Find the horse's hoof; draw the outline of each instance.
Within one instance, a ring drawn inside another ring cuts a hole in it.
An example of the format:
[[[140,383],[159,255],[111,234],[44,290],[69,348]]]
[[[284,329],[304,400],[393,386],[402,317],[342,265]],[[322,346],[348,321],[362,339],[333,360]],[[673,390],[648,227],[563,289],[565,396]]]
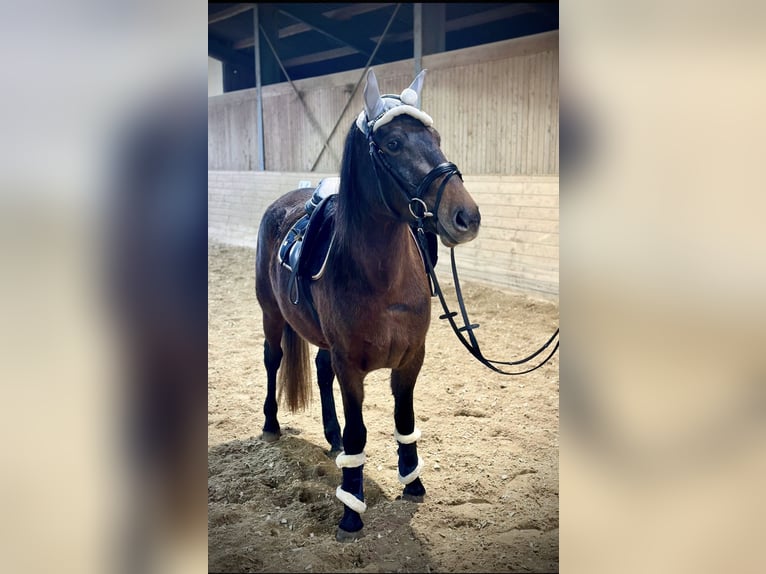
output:
[[[416,495],[404,493],[401,497],[404,501],[405,500],[416,503],[423,503],[425,498],[425,495]]]
[[[263,432],[260,439],[267,443],[272,443],[278,441],[281,435],[280,430],[275,433],[266,431]]]
[[[363,529],[355,532],[350,532],[346,531],[339,527],[336,532],[336,541],[343,543],[348,542],[352,542],[359,539],[364,536]]]
[[[330,450],[326,451],[324,451],[327,456],[332,459],[335,460],[340,453],[341,455],[342,449],[337,449],[331,448]]]

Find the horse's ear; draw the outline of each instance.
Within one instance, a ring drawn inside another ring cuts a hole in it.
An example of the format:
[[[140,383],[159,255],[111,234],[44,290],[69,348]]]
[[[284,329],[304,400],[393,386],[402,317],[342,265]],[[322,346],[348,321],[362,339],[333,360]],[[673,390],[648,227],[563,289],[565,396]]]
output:
[[[420,96],[424,81],[427,70],[423,69],[416,77],[412,83],[408,88],[412,90],[417,94],[418,101],[420,101]]]
[[[380,96],[380,93],[376,77],[372,69],[369,69],[367,76],[367,83],[364,92],[364,100],[365,110],[368,120],[372,120],[383,110],[384,104]]]

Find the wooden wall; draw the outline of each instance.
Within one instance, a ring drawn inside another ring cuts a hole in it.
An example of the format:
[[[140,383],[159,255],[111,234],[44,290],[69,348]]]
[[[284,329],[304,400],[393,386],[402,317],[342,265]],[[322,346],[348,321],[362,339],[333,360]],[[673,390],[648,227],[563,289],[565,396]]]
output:
[[[308,187],[315,187],[321,178],[337,174],[274,172],[236,171],[208,171],[208,238],[218,242],[255,248],[257,241],[257,233],[261,217],[268,206],[282,194],[298,188],[302,181],[308,182]]]
[[[423,57],[423,67],[429,70],[423,92],[422,108],[434,118],[435,128],[442,134],[442,146],[445,153],[467,175],[559,175],[558,31],[525,37]],[[263,87],[263,103],[266,171],[303,172],[311,169],[361,74],[362,69],[294,82],[320,127],[321,135],[314,127],[299,99],[288,83]],[[255,114],[255,88],[209,97],[208,142],[209,170],[256,170],[258,156]],[[363,82],[341,119],[329,145],[331,152],[325,151],[314,170],[321,172],[338,172],[345,137],[353,121],[362,108]],[[374,67],[382,92],[399,94],[412,81],[414,74],[413,59]]]
[[[482,222],[477,239],[455,248],[456,260],[461,279],[471,280],[551,299],[559,297],[559,180],[557,176],[466,176],[464,181],[467,189],[478,205],[482,216]],[[439,277],[449,277],[449,250],[441,245]]]
[[[558,264],[559,234],[558,203],[558,176],[487,176],[465,175],[465,185],[478,204],[482,215],[482,225],[477,239],[454,249],[461,278],[550,299],[558,298]],[[299,186],[300,180],[308,180],[313,187],[321,178],[332,174],[240,171],[209,171],[208,208],[209,236],[212,240],[255,248],[259,221],[266,207],[280,195]],[[442,246],[437,270],[441,282],[450,283],[449,251]]]

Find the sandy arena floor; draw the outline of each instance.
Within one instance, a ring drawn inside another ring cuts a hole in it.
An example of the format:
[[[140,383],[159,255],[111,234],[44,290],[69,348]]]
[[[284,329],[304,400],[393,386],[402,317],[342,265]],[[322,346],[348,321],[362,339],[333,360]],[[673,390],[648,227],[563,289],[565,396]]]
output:
[[[208,408],[209,480],[209,570],[219,572],[558,572],[558,454],[559,398],[558,353],[548,364],[528,375],[508,377],[495,374],[476,361],[460,344],[446,322],[437,320],[442,308],[435,299],[424,365],[415,390],[416,421],[423,434],[418,446],[426,465],[421,478],[428,492],[424,504],[398,500],[396,443],[393,438],[393,402],[388,383],[388,371],[373,372],[366,378],[364,412],[368,433],[365,471],[365,537],[353,543],[338,544],[333,536],[343,508],[333,494],[342,474],[326,453],[318,394],[309,410],[296,414],[279,411],[284,435],[276,444],[263,444],[258,438],[263,421],[262,408],[265,392],[260,311],[254,293],[253,250],[213,244],[209,245],[209,375]],[[474,284],[466,284],[463,289],[471,319],[482,324],[477,333],[486,356],[507,360],[526,356],[548,338],[558,324],[558,305]],[[336,401],[343,426],[341,400],[336,381]]]

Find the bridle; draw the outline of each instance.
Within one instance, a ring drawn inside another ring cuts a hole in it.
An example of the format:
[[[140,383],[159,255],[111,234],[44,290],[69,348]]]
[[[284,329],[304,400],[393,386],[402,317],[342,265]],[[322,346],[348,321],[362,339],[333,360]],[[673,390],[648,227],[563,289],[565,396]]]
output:
[[[458,313],[450,310],[438,281],[429,253],[424,225],[426,218],[434,218],[434,223],[438,223],[437,214],[441,199],[447,183],[452,176],[457,175],[463,181],[462,174],[453,162],[444,162],[433,168],[421,181],[417,186],[403,180],[399,174],[391,167],[383,151],[374,140],[373,128],[375,123],[383,114],[368,123],[367,136],[369,147],[369,152],[376,178],[377,189],[382,203],[392,214],[400,218],[401,214],[393,209],[382,190],[378,168],[382,169],[397,183],[397,187],[408,203],[408,209],[415,222],[409,224],[415,230],[415,237],[425,263],[427,272],[433,286],[433,294],[438,296],[444,312],[439,318],[448,321],[459,340],[478,361],[495,372],[505,375],[522,375],[538,369],[551,359],[559,347],[559,327],[554,333],[538,350],[525,358],[513,361],[500,361],[488,359],[484,356],[474,333],[480,324],[470,322],[465,306],[457,270],[454,253],[454,246],[450,248],[451,266],[460,313],[464,324],[460,328],[454,320]],[[517,366],[530,362],[548,348],[555,339],[556,343],[552,351],[537,365],[522,371],[506,371],[496,365]],[[439,186],[433,209],[429,211],[423,197],[435,180],[442,175],[446,175]],[[468,334],[467,340],[464,333]]]
[[[381,200],[386,209],[397,217],[401,217],[400,213],[391,206],[382,189],[380,182],[379,168],[383,169],[397,184],[397,188],[403,195],[408,205],[409,212],[415,220],[433,217],[436,223],[438,210],[446,184],[453,175],[457,175],[462,180],[462,174],[453,162],[443,162],[432,169],[421,181],[417,186],[403,180],[401,176],[392,168],[383,151],[374,139],[371,127],[368,134],[369,152],[375,173],[377,189]],[[435,180],[442,175],[446,175],[439,187],[433,209],[430,212],[423,198],[425,194]],[[409,189],[413,194],[408,193]]]

